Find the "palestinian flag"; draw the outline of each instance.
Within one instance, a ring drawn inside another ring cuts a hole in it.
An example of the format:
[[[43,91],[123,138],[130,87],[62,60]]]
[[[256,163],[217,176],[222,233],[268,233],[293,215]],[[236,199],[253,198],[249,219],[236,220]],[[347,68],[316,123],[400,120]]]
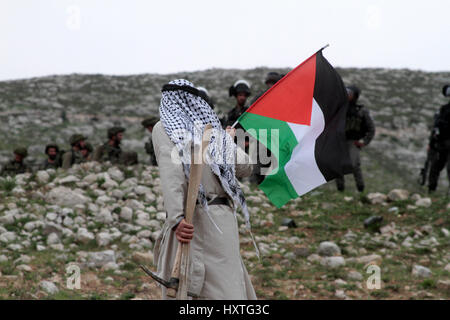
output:
[[[273,204],[279,208],[291,199],[296,198],[325,183],[340,176],[351,172],[351,163],[345,139],[345,121],[347,109],[347,93],[341,77],[323,56],[320,50],[286,75],[255,102],[238,120],[244,129],[268,148],[277,159],[278,165],[272,172],[268,174],[259,186],[265,193]]]

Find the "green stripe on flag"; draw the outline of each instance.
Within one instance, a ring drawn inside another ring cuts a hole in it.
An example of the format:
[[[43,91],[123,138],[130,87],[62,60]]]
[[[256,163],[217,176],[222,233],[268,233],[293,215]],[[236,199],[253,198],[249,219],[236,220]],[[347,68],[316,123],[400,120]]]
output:
[[[272,203],[278,208],[282,206],[291,199],[297,198],[298,195],[286,174],[284,168],[286,164],[290,159],[293,150],[298,143],[297,139],[288,124],[284,121],[266,117],[251,113],[245,112],[238,120],[239,122],[246,131],[263,144],[276,155],[275,150],[279,147],[279,153],[277,157],[279,166],[278,171],[274,174],[267,175],[259,187],[267,196]],[[276,138],[272,147],[271,129],[278,129],[279,139]],[[261,141],[259,129],[267,129],[267,141]]]

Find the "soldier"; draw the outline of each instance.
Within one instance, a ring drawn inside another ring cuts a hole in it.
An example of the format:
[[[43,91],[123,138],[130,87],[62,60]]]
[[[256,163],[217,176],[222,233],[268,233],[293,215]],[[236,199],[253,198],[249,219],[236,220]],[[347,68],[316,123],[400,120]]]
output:
[[[51,168],[56,169],[62,166],[62,160],[60,156],[60,152],[59,147],[55,144],[51,144],[46,145],[45,152],[46,156],[47,154],[47,159],[45,160],[44,161],[40,167],[40,170],[45,170]]]
[[[0,176],[12,176],[17,174],[21,174],[27,172],[31,172],[31,169],[24,163],[24,159],[26,158],[28,154],[27,149],[23,147],[18,147],[20,148],[17,148],[13,151],[14,155],[14,159],[11,160],[11,161],[4,165],[4,166],[0,172]]]
[[[124,164],[124,156],[122,150],[120,146],[123,136],[123,134],[126,130],[122,127],[115,126],[109,129],[107,133],[108,141],[102,145],[98,147],[95,151],[93,159],[94,161],[103,162],[109,161],[113,164]]]
[[[142,126],[149,132],[150,136],[148,142],[145,143],[145,148],[146,152],[150,157],[150,161],[149,161],[151,165],[156,166],[157,164],[153,146],[152,137],[152,133],[154,125],[160,120],[156,117],[149,117],[141,122]]]
[[[447,172],[450,179],[450,165],[448,162],[448,157],[450,150],[450,102],[440,108],[439,113],[436,118],[432,132],[432,138],[435,142],[434,146],[435,146],[436,155],[432,161],[430,171],[428,189],[430,193],[434,192],[436,190],[440,173],[447,163]],[[446,84],[443,88],[443,93],[444,97],[450,97],[450,86]]]
[[[368,145],[375,135],[375,127],[368,110],[362,105],[357,104],[357,101],[360,95],[360,89],[355,86],[349,86],[347,88],[349,104],[346,119],[346,124],[345,133],[353,168],[353,173],[358,191],[363,192],[365,187],[360,164],[360,150]],[[340,192],[345,190],[345,181],[343,176],[336,179],[337,188]]]
[[[247,100],[251,93],[250,88],[250,84],[245,80],[238,80],[234,85],[229,88],[229,97],[234,96],[236,100],[236,106],[228,112],[225,122],[225,126],[232,126],[237,120],[248,108],[246,105]],[[239,124],[235,128],[243,128]]]
[[[88,139],[82,135],[78,134],[74,134],[70,137],[69,142],[71,146],[71,150],[67,152],[64,153],[62,159],[62,168],[64,169],[68,169],[74,164],[78,164],[82,162],[83,162],[83,156],[81,153],[81,149],[85,148],[86,144],[85,140]]]
[[[93,146],[89,143],[86,143],[85,147],[80,150],[81,153],[83,157],[83,162],[91,161],[92,159]]]

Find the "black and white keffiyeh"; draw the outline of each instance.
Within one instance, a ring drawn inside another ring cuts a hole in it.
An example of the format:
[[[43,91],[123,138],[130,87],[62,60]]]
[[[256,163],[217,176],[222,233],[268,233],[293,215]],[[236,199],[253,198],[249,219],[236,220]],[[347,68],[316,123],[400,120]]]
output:
[[[249,214],[243,193],[235,174],[236,152],[236,146],[231,136],[222,129],[221,124],[216,114],[202,97],[189,92],[189,90],[163,90],[159,111],[161,121],[166,132],[176,147],[181,159],[185,175],[189,180],[191,159],[191,145],[193,140],[194,145],[201,145],[203,130],[206,124],[211,124],[213,128],[211,135],[211,140],[206,155],[206,162],[210,167],[212,171],[218,178],[225,192],[233,199],[234,205],[234,213],[236,216],[236,209],[238,204],[240,206],[244,215],[247,227],[250,228]],[[198,198],[199,202],[205,209],[208,213],[208,203],[204,188],[200,183]],[[169,82],[169,85],[181,86],[195,88],[191,82],[183,79],[179,79]]]

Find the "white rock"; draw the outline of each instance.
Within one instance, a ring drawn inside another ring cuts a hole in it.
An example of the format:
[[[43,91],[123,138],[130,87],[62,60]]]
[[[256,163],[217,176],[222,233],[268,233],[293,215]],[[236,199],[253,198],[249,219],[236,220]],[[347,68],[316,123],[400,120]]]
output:
[[[107,271],[113,270],[117,270],[119,269],[119,265],[117,263],[113,262],[110,262],[106,263],[106,264],[102,266],[102,270]]]
[[[59,292],[59,290],[56,285],[52,282],[48,281],[41,281],[39,284],[40,288],[45,292],[51,295],[55,294]]]
[[[376,254],[371,254],[373,255],[362,256],[357,258],[356,260],[358,263],[365,264],[371,263],[373,262],[379,265],[380,263],[381,265],[382,258],[381,256]]]
[[[150,265],[153,263],[153,258],[154,260],[153,253],[150,251],[149,251],[145,253],[143,252],[134,252],[132,255],[132,260],[136,262],[136,263],[140,263]]]
[[[432,203],[431,199],[429,198],[422,198],[418,200],[415,203],[416,206],[421,207],[430,207]]]
[[[80,193],[80,191],[74,190],[61,186],[51,190],[46,196],[46,200],[50,203],[68,207],[73,207],[80,204],[87,204],[90,200],[89,198]]]
[[[36,172],[36,178],[38,182],[43,183],[47,183],[49,181],[50,177],[49,173],[46,171],[41,171],[43,170]]]
[[[99,246],[107,246],[111,241],[112,240],[110,234],[105,232],[99,232],[96,237],[96,241]]]
[[[166,220],[166,212],[157,212],[156,217],[157,220],[164,221]]]
[[[150,238],[150,237],[152,233],[150,230],[143,230],[139,232],[138,232],[136,236],[139,238]]]
[[[59,244],[60,242],[60,240],[57,234],[56,233],[52,233],[48,235],[47,240],[47,245]]]
[[[363,280],[363,277],[361,273],[357,271],[351,271],[347,274],[347,278],[350,280],[359,281]]]
[[[124,175],[122,171],[115,167],[110,167],[107,172],[111,178],[112,179],[118,182],[120,182],[124,180]]]
[[[49,213],[46,215],[46,219],[50,221],[53,221],[57,219],[58,215],[55,213]]]
[[[102,185],[102,188],[108,190],[115,188],[119,187],[118,186],[118,183],[115,181],[111,179],[107,179]]]
[[[135,210],[141,210],[145,209],[145,206],[140,202],[134,199],[130,199],[126,201],[125,205]]]
[[[143,186],[138,186],[134,188],[134,191],[138,196],[148,194],[146,193],[151,193],[151,189],[147,187]]]
[[[95,221],[98,222],[106,224],[109,224],[113,222],[114,221],[110,211],[108,209],[104,208],[102,208],[99,213],[95,215]]]
[[[336,290],[335,295],[336,298],[341,299],[346,299],[347,297],[344,291],[345,290]]]
[[[96,204],[98,204],[102,206],[108,203],[108,202],[112,202],[114,200],[109,197],[105,195],[101,195],[103,196],[99,196],[96,201]]]
[[[409,196],[409,191],[401,189],[392,189],[388,194],[388,199],[391,201],[396,201],[407,200]]]
[[[414,265],[412,271],[412,275],[422,278],[427,278],[431,277],[432,273],[431,270],[425,267],[418,265]]]
[[[90,185],[94,184],[97,180],[97,174],[93,173],[90,174],[84,177],[82,181],[85,182]]]
[[[0,235],[0,242],[7,243],[14,241],[17,239],[17,235],[13,232],[5,232]]]
[[[18,266],[17,265],[16,269],[21,271],[30,272],[32,271],[32,268],[30,266],[23,264],[22,264]]]
[[[321,261],[321,265],[322,265],[328,268],[335,269],[333,268],[338,268],[345,265],[345,260],[343,257],[339,256],[333,256],[331,257],[324,257]]]
[[[77,240],[82,243],[85,244],[95,239],[94,235],[86,229],[84,228],[79,228],[75,237],[76,239]]]
[[[121,208],[120,217],[123,219],[127,221],[131,221],[133,217],[133,210],[131,208],[127,207],[123,207]]]
[[[107,251],[95,252],[89,252],[87,256],[88,262],[88,266],[101,267],[105,265],[110,262],[112,262],[116,263],[115,252],[112,250],[105,250]]]
[[[1,216],[0,219],[0,224],[5,225],[7,225],[14,224],[15,220],[14,214],[6,214],[5,216]]]
[[[58,180],[59,185],[60,184],[63,184],[79,182],[80,180],[76,176],[70,175],[68,176]]]
[[[449,237],[450,235],[449,229],[448,231],[446,228],[442,228],[441,231],[445,237]]]
[[[122,199],[125,195],[125,194],[122,190],[118,189],[114,189],[112,192],[112,196],[117,199]]]
[[[385,202],[386,202],[387,198],[388,197],[384,194],[380,193],[376,192],[378,193],[369,193],[367,196],[371,204],[381,204]]]
[[[68,216],[64,218],[63,223],[66,227],[70,227],[73,226],[74,222],[74,220],[70,217]]]
[[[320,243],[318,251],[319,254],[323,256],[333,256],[342,254],[340,249],[334,242],[324,241],[325,242]]]

